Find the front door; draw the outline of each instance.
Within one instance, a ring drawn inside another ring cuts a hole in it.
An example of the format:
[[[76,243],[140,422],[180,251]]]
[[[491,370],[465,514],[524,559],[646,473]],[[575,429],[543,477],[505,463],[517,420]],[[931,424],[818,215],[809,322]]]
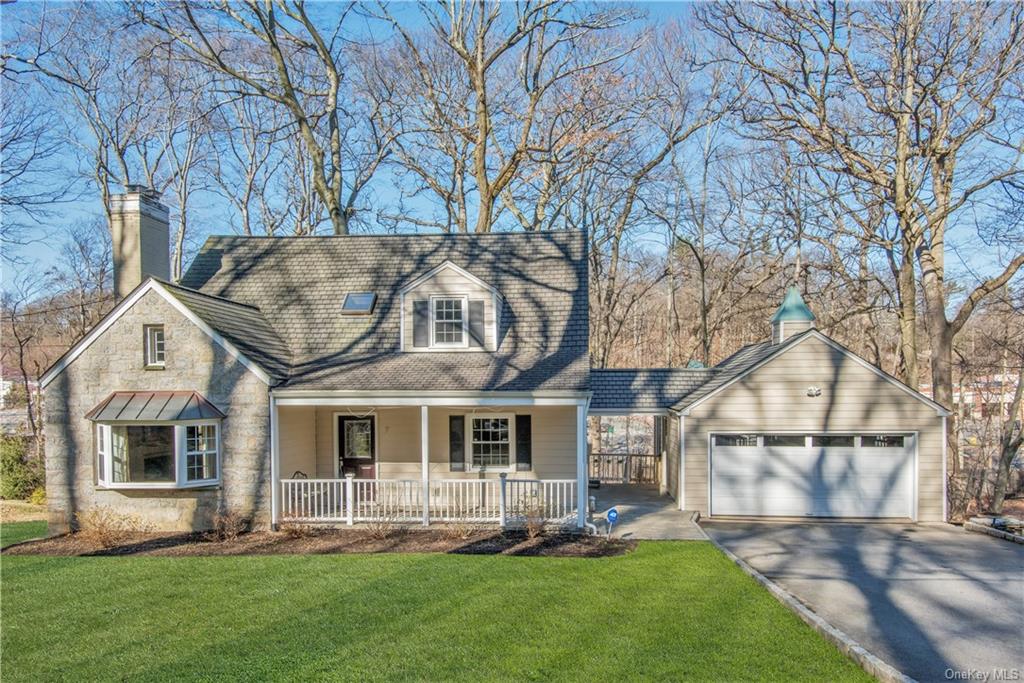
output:
[[[337,421],[338,464],[339,476],[343,477],[351,473],[358,479],[374,479],[376,474],[375,467],[375,416],[362,417],[338,416]]]

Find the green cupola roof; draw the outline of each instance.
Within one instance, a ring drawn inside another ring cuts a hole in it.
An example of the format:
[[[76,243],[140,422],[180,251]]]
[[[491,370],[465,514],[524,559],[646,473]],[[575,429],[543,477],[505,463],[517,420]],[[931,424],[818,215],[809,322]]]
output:
[[[808,322],[814,321],[816,318],[804,301],[798,289],[794,285],[788,290],[782,303],[771,319],[772,323],[781,322],[801,321]]]

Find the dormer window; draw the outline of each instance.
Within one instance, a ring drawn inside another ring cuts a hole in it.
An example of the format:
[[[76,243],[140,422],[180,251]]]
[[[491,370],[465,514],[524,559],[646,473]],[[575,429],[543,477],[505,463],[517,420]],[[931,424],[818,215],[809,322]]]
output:
[[[376,298],[376,294],[372,292],[350,292],[346,294],[342,307],[342,313],[346,315],[368,315],[372,312],[375,305]]]
[[[462,297],[433,297],[431,300],[433,344],[436,347],[466,347],[467,331],[466,299]]]
[[[165,344],[164,329],[163,325],[146,325],[144,328],[144,366],[148,369],[161,369],[165,367]]]
[[[502,315],[502,299],[494,287],[454,264],[447,261],[408,284],[401,291],[401,347],[403,351],[422,352],[440,351],[447,352],[494,351],[500,344],[499,328]]]

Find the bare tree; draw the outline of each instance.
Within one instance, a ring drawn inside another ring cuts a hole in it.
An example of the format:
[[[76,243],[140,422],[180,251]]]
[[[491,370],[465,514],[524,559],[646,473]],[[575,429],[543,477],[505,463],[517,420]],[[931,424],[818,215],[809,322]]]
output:
[[[10,249],[28,239],[25,230],[27,222],[38,221],[52,216],[54,206],[76,196],[61,157],[63,144],[56,132],[59,119],[40,97],[31,84],[4,68],[0,104],[0,157],[4,161],[0,165],[0,251],[5,259],[10,260]]]
[[[686,26],[674,24],[655,31],[636,57],[636,72],[631,79],[607,79],[601,90],[608,105],[596,108],[598,117],[611,110],[618,112],[602,130],[601,137],[590,142],[580,160],[582,170],[568,191],[572,200],[564,218],[569,227],[587,230],[591,237],[591,280],[592,358],[598,366],[606,365],[613,346],[638,299],[647,293],[641,288],[627,286],[623,279],[636,269],[626,268],[626,253],[639,251],[631,245],[641,228],[660,223],[650,207],[661,205],[663,187],[657,181],[675,151],[706,127],[729,113],[743,92],[742,84],[726,69],[702,59],[701,46],[687,40]],[[664,278],[664,263],[660,269]]]
[[[612,31],[631,21],[637,14],[623,9],[579,5],[559,0],[520,3],[448,2],[421,7],[428,30],[417,32],[398,20],[382,4],[378,15],[390,21],[399,38],[390,59],[401,64],[393,73],[398,79],[373,90],[396,95],[390,109],[402,129],[396,160],[427,189],[443,201],[446,209],[441,228],[469,231],[468,205],[476,207],[475,232],[491,232],[503,205],[514,214],[518,224],[533,230],[545,211],[521,212],[516,205],[514,187],[532,161],[542,166],[540,177],[551,180],[558,139],[565,141],[578,124],[565,118],[578,118],[583,112],[564,101],[563,83],[619,61],[635,48],[627,33]],[[543,207],[547,194],[542,193],[531,208]]]
[[[172,260],[175,279],[181,275],[190,205],[200,174],[201,150],[206,147],[209,114],[217,105],[210,97],[202,74],[184,68],[156,44],[146,27],[124,24],[128,16],[120,7],[80,3],[69,8],[42,11],[32,22],[26,23],[4,59],[20,68],[23,74],[40,76],[40,84],[55,100],[68,104],[62,125],[64,141],[78,151],[98,192],[109,224],[111,215],[111,197],[129,184],[143,184],[161,193],[169,190],[177,224]]]
[[[1021,204],[1021,142],[1024,125],[1016,102],[1024,69],[1024,8],[1016,4],[928,4],[909,1],[885,4],[788,4],[780,2],[704,5],[698,12],[703,26],[720,37],[728,47],[725,56],[753,73],[758,84],[744,110],[745,119],[768,137],[793,144],[827,172],[842,175],[884,199],[898,242],[898,281],[904,380],[918,386],[917,271],[924,296],[934,398],[944,405],[952,404],[952,343],[985,296],[1007,283],[1024,263],[1020,234],[1000,233],[1005,266],[982,280],[963,298],[950,319],[945,257],[951,227],[982,229],[974,217]]]
[[[362,110],[346,88],[347,61],[345,27],[355,3],[315,18],[301,0],[251,1],[240,3],[217,1],[198,3],[176,2],[154,7],[142,2],[131,4],[138,19],[166,35],[184,58],[192,59],[229,80],[234,95],[263,98],[288,111],[305,154],[309,157],[312,183],[319,200],[325,206],[335,234],[346,234],[356,211],[359,195],[387,154],[387,139],[353,132],[365,123]]]

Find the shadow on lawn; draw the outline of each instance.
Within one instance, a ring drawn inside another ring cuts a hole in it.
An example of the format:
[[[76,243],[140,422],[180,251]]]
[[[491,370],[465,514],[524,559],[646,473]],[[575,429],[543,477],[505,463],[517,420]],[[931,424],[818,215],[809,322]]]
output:
[[[71,534],[30,542],[5,550],[3,554],[69,556],[216,556],[317,555],[356,553],[432,553],[474,555],[503,555],[583,558],[622,555],[636,547],[635,541],[587,536],[563,532],[555,532],[532,538],[523,530],[476,529],[467,536],[454,537],[448,528],[419,529],[399,528],[382,535],[363,529],[340,530],[303,527],[287,532],[250,532],[231,539],[219,539],[211,534],[198,532],[171,534],[136,534],[111,547],[99,547],[96,541],[80,534]]]

